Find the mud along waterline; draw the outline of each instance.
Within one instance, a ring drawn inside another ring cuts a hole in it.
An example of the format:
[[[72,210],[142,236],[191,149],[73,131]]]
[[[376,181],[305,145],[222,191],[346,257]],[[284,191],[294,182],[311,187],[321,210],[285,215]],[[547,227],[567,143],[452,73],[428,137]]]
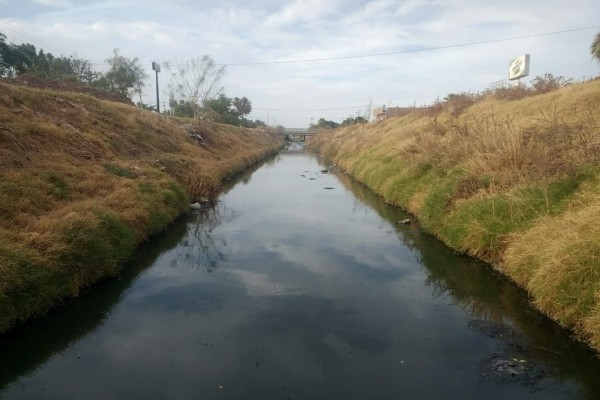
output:
[[[143,246],[119,278],[100,284],[68,306],[13,331],[0,342],[0,399],[46,398],[213,399],[387,399],[592,399],[600,397],[600,366],[592,352],[576,343],[563,331],[531,309],[523,293],[485,265],[455,253],[419,229],[418,224],[397,224],[409,215],[385,205],[379,197],[347,177],[328,171],[315,157],[300,150],[283,153],[244,176],[223,193],[215,207],[189,215]]]

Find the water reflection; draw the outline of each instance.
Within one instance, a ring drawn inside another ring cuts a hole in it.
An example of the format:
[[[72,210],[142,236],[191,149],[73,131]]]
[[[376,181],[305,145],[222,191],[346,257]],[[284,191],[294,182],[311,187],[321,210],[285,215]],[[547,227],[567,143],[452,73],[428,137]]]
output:
[[[397,208],[388,206],[382,199],[362,184],[341,173],[337,178],[347,188],[364,204],[375,211],[384,219],[389,221],[403,244],[417,252],[419,261],[426,269],[427,275],[425,285],[432,288],[432,295],[440,297],[446,296],[477,319],[496,322],[500,324],[507,323],[517,328],[518,332],[524,336],[526,349],[520,353],[523,357],[530,357],[545,363],[557,379],[569,378],[577,380],[590,390],[586,398],[600,398],[600,362],[593,351],[572,339],[567,332],[530,307],[528,295],[503,276],[492,270],[492,267],[465,256],[458,256],[450,249],[434,238],[420,230],[416,224],[404,225],[396,223],[409,216],[405,212]]]
[[[321,398],[325,399],[404,398],[487,398],[590,399],[600,397],[598,362],[586,348],[572,343],[567,334],[529,308],[526,296],[487,266],[452,252],[414,225],[397,224],[408,214],[387,205],[377,196],[347,176],[325,173],[315,157],[295,148],[274,157],[258,169],[242,174],[229,183],[214,207],[191,215],[175,224],[172,230],[145,245],[119,279],[103,283],[73,304],[15,331],[1,343],[0,397],[8,399],[29,397],[74,398]],[[516,372],[516,378],[496,373],[502,368]]]
[[[188,219],[188,228],[186,233],[180,242],[177,251],[178,254],[171,260],[171,266],[179,268],[187,268],[203,270],[210,273],[217,269],[220,262],[227,261],[225,247],[227,247],[227,239],[223,236],[214,233],[214,229],[223,223],[231,220],[235,218],[235,211],[228,207],[222,202],[219,202],[210,208],[193,212]]]
[[[166,231],[151,239],[151,242],[143,243],[131,262],[117,278],[98,283],[67,305],[51,311],[45,317],[30,321],[2,336],[0,342],[0,390],[20,377],[31,374],[47,360],[99,328],[110,317],[128,289],[145,269],[151,266],[159,255],[177,246],[179,242],[186,232],[186,224],[184,219],[179,219]]]

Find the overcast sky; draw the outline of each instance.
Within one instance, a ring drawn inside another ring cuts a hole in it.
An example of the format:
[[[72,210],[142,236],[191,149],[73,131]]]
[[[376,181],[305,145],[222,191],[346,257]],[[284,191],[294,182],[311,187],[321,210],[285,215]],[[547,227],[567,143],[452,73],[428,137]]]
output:
[[[322,117],[339,122],[349,116],[363,115],[369,105],[421,106],[450,93],[484,90],[490,83],[507,78],[509,60],[524,53],[531,53],[530,76],[523,81],[545,73],[580,79],[600,75],[600,65],[591,58],[589,49],[594,36],[600,31],[600,0],[375,0],[371,1],[351,0],[234,0],[230,1],[154,0],[0,0],[0,29],[12,43],[28,42],[55,55],[73,55],[90,60],[98,71],[106,69],[105,59],[111,56],[113,48],[119,48],[124,56],[141,59],[151,77],[145,90],[145,102],[155,104],[155,87],[151,61],[185,60],[208,54],[219,64],[228,64],[222,84],[228,97],[249,97],[254,108],[251,118],[291,127],[304,127]],[[168,73],[164,70],[159,76],[161,102],[167,98]],[[237,65],[241,63],[272,62],[278,63]]]

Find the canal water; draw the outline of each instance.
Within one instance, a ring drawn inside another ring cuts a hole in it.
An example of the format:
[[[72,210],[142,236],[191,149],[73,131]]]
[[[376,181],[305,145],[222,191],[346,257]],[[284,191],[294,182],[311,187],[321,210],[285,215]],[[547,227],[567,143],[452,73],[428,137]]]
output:
[[[488,266],[455,253],[421,230],[415,220],[410,226],[397,222],[412,217],[393,207],[348,177],[330,170],[314,156],[297,148],[285,151],[231,183],[212,208],[190,214],[176,222],[168,231],[144,244],[120,276],[95,286],[75,301],[4,336],[0,345],[0,399],[503,399],[600,399],[600,365],[593,353],[529,307],[527,297]]]

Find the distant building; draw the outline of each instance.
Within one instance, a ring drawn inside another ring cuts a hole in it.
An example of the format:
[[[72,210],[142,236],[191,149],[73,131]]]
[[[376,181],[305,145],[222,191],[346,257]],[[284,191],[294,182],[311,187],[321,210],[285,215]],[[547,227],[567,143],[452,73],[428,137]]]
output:
[[[375,122],[382,121],[388,118],[395,117],[404,116],[414,111],[416,109],[413,107],[387,107],[387,109],[385,105],[382,107],[376,108],[372,111],[375,118]]]

